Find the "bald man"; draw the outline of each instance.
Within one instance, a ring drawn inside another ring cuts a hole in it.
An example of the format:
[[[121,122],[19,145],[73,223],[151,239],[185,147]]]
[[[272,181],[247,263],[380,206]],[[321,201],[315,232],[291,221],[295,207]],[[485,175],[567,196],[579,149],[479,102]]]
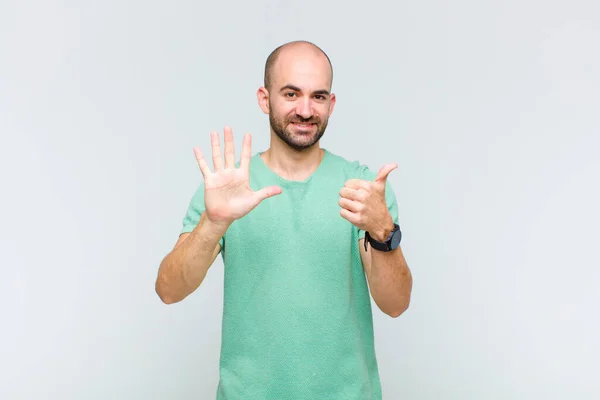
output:
[[[194,152],[204,180],[191,199],[177,244],[160,264],[155,288],[163,302],[169,304],[181,301],[197,289],[220,253],[224,263],[224,293],[220,377],[216,396],[217,400],[338,400],[374,400],[383,398],[374,346],[371,297],[381,311],[392,317],[398,317],[408,308],[412,287],[412,277],[400,246],[401,235],[396,198],[387,178],[397,164],[384,164],[377,174],[357,161],[351,162],[319,146],[337,99],[332,92],[333,70],[328,56],[314,44],[298,40],[276,48],[267,59],[263,86],[257,90],[258,105],[270,119],[270,146],[266,151],[251,153],[251,134],[244,135],[240,159],[236,164],[232,130],[225,126],[223,155],[218,132],[211,133],[213,171],[209,167],[203,152],[197,147]]]

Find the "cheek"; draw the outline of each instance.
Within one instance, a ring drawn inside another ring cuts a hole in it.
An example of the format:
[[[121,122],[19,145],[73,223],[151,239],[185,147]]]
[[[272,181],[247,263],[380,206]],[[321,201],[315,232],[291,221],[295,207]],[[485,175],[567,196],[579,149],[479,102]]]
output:
[[[327,120],[330,114],[331,108],[330,109],[330,104],[323,104],[316,108],[317,112],[318,112],[319,116],[322,120]]]
[[[290,107],[286,107],[286,105],[276,104],[271,104],[270,108],[270,112],[278,119],[283,120],[293,117],[293,111]]]

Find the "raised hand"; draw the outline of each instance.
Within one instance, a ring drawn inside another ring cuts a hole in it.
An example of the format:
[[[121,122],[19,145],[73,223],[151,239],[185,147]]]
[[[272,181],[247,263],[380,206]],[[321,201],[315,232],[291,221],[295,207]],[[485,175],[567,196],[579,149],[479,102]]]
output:
[[[397,164],[387,164],[381,168],[373,182],[365,180],[353,179],[346,181],[344,186],[340,191],[340,198],[338,203],[341,208],[340,212],[341,216],[349,221],[360,229],[366,231],[377,240],[381,241],[385,239],[390,230],[394,227],[394,223],[387,207],[385,193],[387,178],[391,171],[397,168]]]
[[[204,196],[206,215],[212,222],[220,224],[230,224],[235,220],[244,216],[256,207],[259,203],[267,198],[280,194],[283,190],[277,186],[269,186],[254,192],[249,183],[249,169],[251,154],[251,142],[252,138],[250,134],[246,134],[243,139],[242,149],[239,168],[235,168],[235,156],[233,134],[230,127],[226,126],[224,130],[224,161],[221,153],[221,149],[218,132],[211,132],[212,158],[215,172],[211,172],[201,150],[195,146],[194,153],[204,178]]]

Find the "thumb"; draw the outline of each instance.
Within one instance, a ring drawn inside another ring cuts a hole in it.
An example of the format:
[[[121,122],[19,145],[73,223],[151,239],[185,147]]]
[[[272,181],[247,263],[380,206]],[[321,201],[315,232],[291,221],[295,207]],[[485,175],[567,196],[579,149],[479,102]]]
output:
[[[255,192],[255,198],[257,202],[258,203],[268,198],[282,193],[282,189],[280,187],[276,186],[269,186]]]
[[[377,182],[385,182],[388,176],[391,171],[397,168],[397,164],[393,163],[391,164],[387,164],[382,167],[379,171],[375,180]]]

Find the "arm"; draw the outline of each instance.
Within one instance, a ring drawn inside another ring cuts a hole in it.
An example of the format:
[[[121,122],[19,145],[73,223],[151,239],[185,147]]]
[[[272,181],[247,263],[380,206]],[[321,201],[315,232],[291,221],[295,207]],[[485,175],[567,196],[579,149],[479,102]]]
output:
[[[281,193],[282,189],[277,186],[269,186],[257,191],[252,190],[249,180],[249,168],[251,157],[251,134],[244,135],[240,164],[236,169],[233,134],[230,127],[225,127],[225,161],[221,154],[219,138],[216,132],[211,133],[211,142],[213,153],[214,173],[210,170],[202,152],[198,147],[193,149],[205,182],[198,189],[190,205],[185,221],[185,233],[181,234],[174,248],[161,262],[155,286],[155,290],[164,303],[169,304],[181,301],[198,288],[221,249],[219,242],[233,222],[247,214],[263,200]],[[187,234],[187,226],[194,226],[193,230]]]
[[[378,251],[369,246],[366,252],[364,248],[364,239],[360,239],[359,244],[361,258],[368,282],[371,294],[378,307],[385,313],[395,318],[401,315],[409,306],[412,289],[412,276],[400,246],[394,250],[387,252]],[[379,237],[372,235],[377,240],[382,241],[388,235],[382,235]]]
[[[219,225],[212,222],[206,217],[206,213],[203,213],[199,222],[192,232],[182,234],[171,252],[161,261],[155,286],[155,290],[164,303],[171,304],[182,300],[198,288],[220,251],[219,239],[226,233],[228,225]]]
[[[340,191],[340,197],[341,215],[363,232],[367,231],[375,240],[384,241],[392,230],[397,216],[397,205],[392,189],[386,195],[386,179],[390,172],[398,166],[395,164],[387,164],[381,168],[374,181],[355,179],[348,180]],[[409,306],[412,289],[412,276],[400,247],[388,252],[379,251],[369,246],[367,251],[364,247],[364,238],[359,236],[359,247],[361,259],[364,268],[372,298],[380,309],[385,313],[395,318],[402,314]]]

